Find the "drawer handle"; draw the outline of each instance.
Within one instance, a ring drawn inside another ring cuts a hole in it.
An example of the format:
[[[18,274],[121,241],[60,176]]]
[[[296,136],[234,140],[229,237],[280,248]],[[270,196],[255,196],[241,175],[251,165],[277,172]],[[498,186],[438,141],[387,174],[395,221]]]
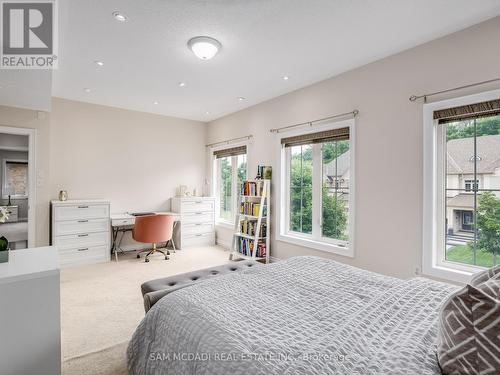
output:
[[[87,220],[78,220],[78,223],[86,223],[89,221]]]
[[[202,234],[196,234],[197,238],[198,237],[202,236]]]
[[[194,225],[199,226],[204,225],[201,223],[198,223]]]
[[[90,207],[87,205],[82,205],[77,207],[80,209],[86,209]]]
[[[197,212],[194,214],[199,215],[203,214],[201,213],[203,212]]]
[[[198,204],[203,203],[203,201],[196,201],[194,202]]]
[[[77,251],[86,251],[90,249],[88,248],[81,248],[77,249]]]
[[[78,237],[87,237],[90,235],[88,234],[79,234]]]

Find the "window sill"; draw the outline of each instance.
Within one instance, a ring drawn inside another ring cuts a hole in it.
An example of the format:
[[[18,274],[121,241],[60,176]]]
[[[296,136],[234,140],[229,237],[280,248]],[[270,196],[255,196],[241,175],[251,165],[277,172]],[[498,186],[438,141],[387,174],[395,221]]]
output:
[[[463,265],[456,264],[452,262],[446,262],[446,261],[439,264],[436,264],[428,267],[424,267],[423,272],[423,276],[430,276],[459,283],[469,283],[473,275],[484,270],[486,268]]]
[[[354,258],[354,253],[351,247],[345,247],[329,243],[317,241],[297,236],[289,235],[290,234],[284,235],[282,234],[277,236],[277,241],[284,242],[309,248],[326,252],[344,256]]]

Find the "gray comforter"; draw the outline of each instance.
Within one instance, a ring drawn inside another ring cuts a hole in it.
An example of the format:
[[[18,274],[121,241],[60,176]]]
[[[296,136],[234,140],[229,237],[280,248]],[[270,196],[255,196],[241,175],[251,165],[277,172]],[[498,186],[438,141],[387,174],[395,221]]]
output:
[[[145,374],[179,375],[198,374],[228,375],[246,374],[286,375],[293,374],[439,374],[435,347],[438,310],[445,297],[456,289],[452,286],[420,278],[402,280],[369,272],[326,259],[314,257],[296,257],[288,260],[223,276],[171,293],[158,302],[147,314],[135,332],[127,350],[129,372],[134,375]]]

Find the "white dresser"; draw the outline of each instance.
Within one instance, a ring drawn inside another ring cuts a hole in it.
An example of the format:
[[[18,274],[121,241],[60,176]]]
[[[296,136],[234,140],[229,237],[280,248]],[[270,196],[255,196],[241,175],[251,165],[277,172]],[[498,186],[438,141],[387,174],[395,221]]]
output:
[[[182,249],[183,248],[199,246],[210,246],[215,245],[215,228],[214,219],[215,199],[212,197],[177,197],[172,199],[171,206],[172,211],[180,214],[180,228],[176,232],[174,240],[177,247]]]
[[[51,245],[57,246],[60,258],[60,262],[62,267],[110,261],[110,202],[103,200],[78,200],[58,201],[56,200],[51,202]]]

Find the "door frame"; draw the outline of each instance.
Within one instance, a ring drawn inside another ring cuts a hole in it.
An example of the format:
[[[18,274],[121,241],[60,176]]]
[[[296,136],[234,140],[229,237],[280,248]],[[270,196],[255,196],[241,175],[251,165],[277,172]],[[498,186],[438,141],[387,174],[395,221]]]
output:
[[[0,125],[0,133],[16,135],[23,135],[28,136],[28,241],[27,248],[35,247],[36,229],[35,221],[36,223],[36,136],[37,134],[36,129],[31,128],[15,127]]]

